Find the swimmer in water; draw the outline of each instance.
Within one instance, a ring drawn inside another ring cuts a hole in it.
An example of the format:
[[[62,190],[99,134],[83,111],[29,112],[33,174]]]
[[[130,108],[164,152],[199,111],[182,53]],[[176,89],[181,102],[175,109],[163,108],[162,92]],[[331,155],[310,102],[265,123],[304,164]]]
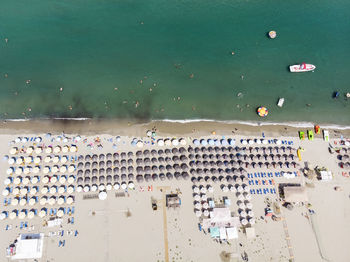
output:
[[[8,43],[8,38],[5,38],[5,42]]]
[[[232,51],[231,54],[232,55],[234,55],[236,53]]]

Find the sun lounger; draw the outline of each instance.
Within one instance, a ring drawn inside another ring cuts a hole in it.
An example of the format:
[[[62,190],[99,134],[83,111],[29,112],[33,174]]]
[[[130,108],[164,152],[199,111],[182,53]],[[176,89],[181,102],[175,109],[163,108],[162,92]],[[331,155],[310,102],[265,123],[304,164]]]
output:
[[[74,224],[74,217],[72,217],[71,220],[71,224]]]

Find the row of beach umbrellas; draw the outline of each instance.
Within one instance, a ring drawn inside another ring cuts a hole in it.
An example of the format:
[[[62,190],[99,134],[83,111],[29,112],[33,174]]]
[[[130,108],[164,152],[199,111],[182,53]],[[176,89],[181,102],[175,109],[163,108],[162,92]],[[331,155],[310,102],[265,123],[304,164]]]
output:
[[[160,147],[166,146],[170,147],[175,146],[185,146],[187,143],[185,139],[184,138],[176,139],[178,138],[175,138],[171,139],[159,139],[156,141],[156,145]],[[144,141],[136,138],[131,141],[131,145],[136,147],[141,148],[145,145]]]
[[[43,167],[38,165],[36,166],[27,166],[21,167],[23,166],[15,167],[10,167],[6,170],[6,174],[9,175],[15,174],[16,175],[26,174],[25,175],[32,173],[36,174],[42,171],[44,174],[53,173],[51,174],[62,173],[73,173],[76,169],[75,165],[73,164],[68,166],[67,165],[63,165],[59,166],[60,165],[49,166],[45,166]]]
[[[272,146],[267,147],[261,146],[263,147],[237,147],[239,146],[233,147],[220,147],[216,146],[214,147],[208,146],[210,147],[188,147],[188,149],[187,149],[189,153],[225,153],[225,152],[245,154],[256,153],[263,153],[267,154],[276,153],[295,153],[296,149],[290,146],[276,146],[272,147]]]
[[[248,179],[245,177],[236,177],[226,178],[223,176],[218,176],[220,177],[214,176],[209,176],[201,177],[203,176],[199,176],[197,177],[192,177],[191,179],[192,183],[196,185],[198,183],[208,182],[206,183],[215,182],[213,183],[223,182],[227,181],[228,183],[232,182],[239,183],[244,183],[248,182]]]
[[[69,153],[67,152],[73,153],[77,152],[78,149],[76,145],[72,145],[68,146],[69,145],[60,146],[58,145],[53,147],[51,146],[44,147],[40,146],[33,146],[18,148],[19,147],[14,147],[10,148],[9,153],[12,155],[16,155],[20,153],[24,153],[28,155],[35,154],[40,154],[44,152],[47,154],[56,153],[56,154],[61,152],[64,153]]]
[[[207,161],[211,160],[212,161],[225,161],[234,160],[249,160],[253,161],[262,160],[271,160],[278,159],[293,160],[297,157],[293,154],[261,154],[243,154],[239,153],[235,154],[209,154],[203,153],[205,154],[200,154],[196,153],[198,154],[189,154],[188,157],[191,161],[207,160]],[[182,157],[186,157],[185,155]]]
[[[233,146],[236,144],[236,140],[234,139],[195,139],[192,141],[193,145],[198,146],[202,145],[203,146]]]
[[[0,214],[0,220],[3,220],[8,218],[12,220],[17,218],[20,219],[31,219],[37,216],[41,218],[43,218],[48,215],[48,212],[47,208],[43,208],[39,211],[39,213],[37,209],[29,209],[31,210],[25,209],[19,210],[15,209],[10,212],[6,211],[4,211],[1,213]],[[58,208],[56,215],[58,217],[63,217],[65,213],[66,213],[65,208],[61,207],[63,208]]]
[[[3,188],[2,195],[4,196],[8,196],[11,194],[15,196],[20,195],[24,196],[29,195],[43,194],[44,195],[50,193],[50,194],[54,194],[59,193],[57,194],[62,194],[66,192],[72,194],[75,190],[75,186],[73,185],[66,186],[66,185],[57,186],[53,185],[55,186],[44,186],[40,188],[38,187],[40,186],[25,186],[19,187],[21,186],[15,187],[9,187],[9,186],[4,189]]]
[[[122,189],[123,190],[128,189],[126,188],[133,190],[135,187],[135,185],[133,181],[128,181],[130,182],[125,182],[119,183],[117,182],[113,184],[109,183],[105,184],[91,184],[93,185],[88,184],[82,185],[78,185],[76,189],[77,192],[90,192],[103,191],[107,190],[108,191],[113,189],[116,190]]]
[[[8,163],[10,165],[26,165],[34,163],[35,164],[40,164],[42,161],[42,157],[40,156],[20,156],[18,157],[7,157]],[[68,162],[69,160],[69,156],[65,155],[62,156],[58,155],[48,155],[44,157],[43,162],[46,163],[51,163],[51,162],[55,164],[60,163],[64,164]]]
[[[59,175],[54,175],[52,176],[45,176],[41,177],[37,176],[30,177],[32,176],[24,176],[26,177],[18,176],[15,177],[11,176],[8,177],[4,180],[4,184],[7,186],[12,184],[15,185],[23,185],[36,184],[40,182],[44,184],[48,184],[49,183],[54,184],[58,181],[61,185],[66,183],[70,184],[74,183],[75,179],[75,176],[71,175],[63,175],[57,176]]]
[[[67,204],[69,205],[73,204],[75,201],[74,197],[71,195],[68,196],[62,195],[58,196],[43,196],[39,198],[35,196],[31,197],[16,197],[11,200],[11,205],[14,206],[23,206],[28,205],[32,206],[36,204],[45,205],[47,204],[52,205],[56,205],[54,204],[61,205]]]

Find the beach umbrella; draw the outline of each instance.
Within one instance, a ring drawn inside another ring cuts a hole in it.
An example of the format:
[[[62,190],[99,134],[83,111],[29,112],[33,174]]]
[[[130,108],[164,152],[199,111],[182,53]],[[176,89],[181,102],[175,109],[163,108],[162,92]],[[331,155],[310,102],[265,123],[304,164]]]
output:
[[[23,172],[23,167],[17,167],[15,170],[15,174],[18,175],[22,174]]]
[[[196,209],[201,209],[202,207],[202,205],[198,202],[196,202],[194,206]]]
[[[22,187],[20,190],[20,194],[24,196],[28,193],[28,187]]]
[[[91,191],[94,192],[96,192],[98,190],[98,186],[95,184],[94,183],[91,187]]]
[[[17,154],[18,150],[18,148],[16,147],[12,147],[9,151],[10,154],[12,155]],[[30,154],[29,152],[28,154]]]
[[[171,140],[169,139],[165,139],[164,142],[165,146],[171,146],[172,144]],[[178,142],[177,143],[178,145]]]
[[[72,194],[74,191],[74,187],[75,186],[71,185],[67,187],[67,193]]]
[[[195,146],[199,146],[200,145],[200,141],[198,139],[194,139],[193,142],[193,143]],[[11,153],[11,152],[10,151],[10,153]]]
[[[53,194],[57,193],[57,187],[55,186],[51,186],[49,190],[50,195],[51,194]]]
[[[195,186],[193,186],[193,192],[198,194],[200,191],[199,187]]]
[[[139,184],[140,183],[144,182],[144,179],[142,175],[138,175],[136,176],[136,180]]]
[[[221,185],[221,188],[223,192],[228,192],[228,187],[225,185]]]
[[[114,183],[113,187],[116,191],[117,190],[120,188],[120,184],[118,183]]]
[[[248,216],[250,217],[254,217],[254,212],[251,210],[250,209],[247,213]]]
[[[209,206],[208,202],[204,202],[202,205],[204,209],[208,209],[209,207]]]
[[[3,220],[7,218],[8,216],[8,212],[6,211],[2,211],[2,213],[0,215],[0,220]]]
[[[159,179],[162,181],[165,181],[166,177],[164,173],[160,173],[159,175]]]
[[[58,191],[59,194],[63,194],[66,190],[66,187],[64,186],[60,186],[57,191]]]
[[[38,216],[41,218],[45,217],[47,214],[47,209],[46,208],[42,208],[39,213]]]
[[[128,184],[128,188],[130,189],[134,189],[135,187],[135,185],[131,180]]]
[[[38,187],[32,187],[30,191],[30,193],[31,195],[35,195],[38,191]]]
[[[7,175],[10,175],[14,173],[14,168],[13,167],[9,167],[6,172]]]
[[[68,157],[66,156],[62,156],[60,160],[61,163],[64,164],[68,161]]]
[[[27,215],[27,210],[26,209],[22,209],[20,213],[19,211],[18,218],[20,219],[24,219]]]
[[[46,163],[48,163],[52,160],[51,156],[46,156],[44,159],[45,164]]]
[[[173,178],[173,174],[169,173],[167,173],[166,176],[168,180],[172,180]]]
[[[58,181],[58,177],[55,175],[51,177],[50,182],[53,184],[57,182]]]
[[[242,220],[240,221],[243,226],[247,225],[248,223],[247,219],[243,218],[244,219],[240,219]]]
[[[108,183],[106,186],[106,190],[109,191],[113,188],[111,183]]]
[[[200,192],[204,194],[205,193],[207,192],[206,188],[204,186],[200,186]]]
[[[56,165],[52,167],[51,172],[55,174],[56,173],[59,171],[59,167]]]
[[[69,151],[69,147],[66,145],[65,144],[62,148],[62,152],[65,153],[67,153]]]
[[[59,170],[61,173],[65,173],[67,170],[67,166],[66,165],[62,165]]]
[[[208,210],[206,208],[203,212],[203,215],[206,217],[208,217],[210,214]]]
[[[4,181],[4,185],[6,185],[6,186],[12,183],[13,179],[12,177],[7,177]]]
[[[201,199],[201,197],[197,194],[193,194],[194,200],[196,201],[200,201]]]
[[[207,189],[209,193],[213,193],[214,192],[214,188],[210,185],[209,186],[208,184]]]
[[[61,218],[62,217],[64,216],[64,210],[65,209],[61,208],[57,211],[57,217]]]
[[[251,195],[249,193],[245,192],[244,191],[243,195],[246,200],[251,200]]]
[[[198,210],[196,210],[195,213],[196,217],[201,217],[202,215],[202,211]]]
[[[19,177],[15,177],[13,181],[13,182],[15,185],[19,185],[22,181],[22,177],[18,176]]]
[[[10,193],[10,189],[9,188],[5,188],[2,192],[3,197],[4,196],[8,196]]]
[[[70,152],[75,153],[73,152],[77,152],[77,146],[75,145],[71,145],[70,150]]]
[[[207,195],[205,194],[201,194],[201,200],[203,201],[207,201]]]
[[[55,146],[53,150],[54,153],[59,153],[61,151],[61,147],[59,146]]]
[[[65,201],[65,197],[64,196],[60,196],[57,200],[57,204],[59,205],[63,205]]]
[[[27,203],[27,198],[26,197],[22,197],[19,201],[19,205],[22,206],[26,205]]]
[[[35,149],[35,153],[38,154],[42,153],[43,150],[42,147],[38,146],[40,147],[36,147]]]
[[[212,139],[208,139],[207,142],[210,146],[214,146],[215,144],[214,140]]]
[[[83,191],[83,186],[82,185],[78,185],[76,189],[76,190],[78,193]]]
[[[23,168],[23,173],[27,175],[31,172],[31,167],[27,167],[29,166]]]
[[[179,141],[182,146],[185,146],[187,143],[185,139],[183,138],[182,137]]]
[[[254,225],[256,222],[255,218],[249,218],[248,221],[249,224]]]
[[[74,203],[74,197],[72,196],[68,196],[66,202],[69,206],[70,205]]]
[[[52,152],[53,151],[51,146],[49,146],[45,148],[45,153],[47,154],[51,154]]]
[[[175,139],[171,139],[173,140],[171,141],[173,146],[178,146],[179,145],[179,141],[178,140],[174,138]]]
[[[201,139],[200,143],[201,141],[201,145],[205,146],[209,145],[208,144],[207,140],[203,139]]]
[[[14,189],[13,187],[12,194],[14,195],[18,195],[20,192],[20,187],[15,187]]]
[[[229,185],[228,187],[230,191],[235,193],[236,191],[237,193],[237,189],[232,185]]]
[[[9,219],[13,220],[14,219],[18,216],[18,210],[15,209],[14,211],[13,209],[9,215]]]
[[[59,183],[62,184],[64,184],[65,183],[67,179],[66,180],[66,176],[62,175],[61,175],[59,179]]]
[[[89,185],[85,185],[83,189],[84,192],[89,192],[90,190],[90,186]]]
[[[11,205],[13,206],[17,206],[19,203],[19,198],[17,197],[15,198],[11,201]]]
[[[68,172],[71,173],[73,173],[75,170],[76,169],[75,165],[70,165],[68,168]]]
[[[24,158],[22,157],[18,157],[15,162],[16,162],[17,165],[19,165],[23,163]]]
[[[124,191],[127,187],[127,184],[124,182],[121,183],[121,187]]]

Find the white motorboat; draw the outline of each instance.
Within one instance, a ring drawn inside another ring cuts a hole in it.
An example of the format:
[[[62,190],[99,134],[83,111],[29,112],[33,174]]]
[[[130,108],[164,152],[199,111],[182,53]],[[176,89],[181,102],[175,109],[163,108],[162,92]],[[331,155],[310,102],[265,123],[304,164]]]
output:
[[[317,66],[315,66],[311,64],[301,63],[303,64],[293,65],[292,64],[289,68],[291,73],[292,72],[303,72],[314,71],[316,67]]]
[[[282,107],[284,103],[284,98],[280,98],[278,101],[277,105],[280,107]]]

